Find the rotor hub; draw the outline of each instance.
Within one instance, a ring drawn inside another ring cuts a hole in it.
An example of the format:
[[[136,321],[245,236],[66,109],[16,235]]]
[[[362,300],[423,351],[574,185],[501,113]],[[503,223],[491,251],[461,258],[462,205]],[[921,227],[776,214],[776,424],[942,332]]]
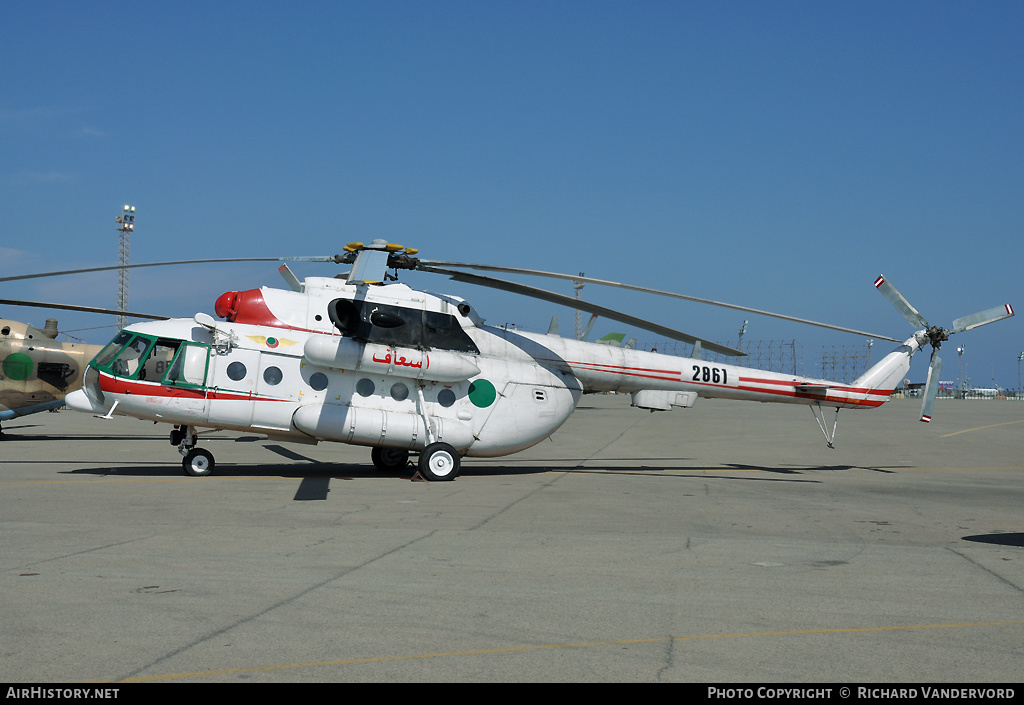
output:
[[[925,332],[929,343],[933,346],[934,349],[938,349],[941,347],[941,343],[949,339],[950,332],[946,329],[938,326],[930,326]]]

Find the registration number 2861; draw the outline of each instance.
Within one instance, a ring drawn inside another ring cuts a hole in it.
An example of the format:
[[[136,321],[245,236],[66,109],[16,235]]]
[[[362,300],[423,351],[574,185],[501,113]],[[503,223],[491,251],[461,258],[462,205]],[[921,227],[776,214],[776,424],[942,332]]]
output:
[[[692,380],[696,382],[700,382],[718,384],[728,384],[728,369],[709,366],[692,365],[693,373]]]

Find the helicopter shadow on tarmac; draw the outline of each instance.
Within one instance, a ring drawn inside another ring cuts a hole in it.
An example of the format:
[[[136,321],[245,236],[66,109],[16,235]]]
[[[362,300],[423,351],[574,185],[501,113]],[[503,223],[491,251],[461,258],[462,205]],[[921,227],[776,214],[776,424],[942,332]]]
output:
[[[962,537],[962,540],[971,542],[1013,547],[1024,548],[1024,533],[994,533],[990,534],[976,535]]]
[[[296,479],[300,482],[292,500],[299,501],[327,500],[332,481],[343,481],[381,479],[397,480],[407,482],[420,481],[434,486],[447,483],[429,483],[421,477],[414,466],[410,465],[400,470],[384,471],[369,465],[355,465],[343,463],[326,463],[301,457],[297,459],[302,465],[271,463],[245,464],[218,464],[215,477],[207,478],[189,478],[182,475],[180,469],[172,464],[82,468],[61,472],[70,475],[93,475],[99,477],[120,477],[161,479],[179,479],[192,482],[215,482],[219,479],[236,478],[265,479],[269,478]],[[501,468],[490,468],[487,474],[522,475],[548,472],[551,468],[541,467],[505,467]],[[291,457],[292,452],[288,450],[285,457]]]
[[[806,466],[794,467],[724,463],[717,465],[684,465],[681,458],[647,458],[642,465],[622,465],[630,459],[608,459],[604,465],[578,459],[559,458],[555,459],[532,459],[528,465],[483,460],[464,464],[460,477],[507,477],[557,473],[668,478],[673,477],[765,482],[821,483],[820,479],[808,476],[812,473],[858,470],[892,474],[894,470],[846,465]],[[284,446],[268,443],[263,448],[291,462],[219,463],[214,477],[293,478],[321,478],[345,480],[389,478],[418,481],[414,462],[399,470],[381,470],[372,465],[325,461],[312,458]],[[115,475],[145,477],[180,477],[180,470],[174,461],[167,463],[113,467],[109,465],[65,471],[69,474]],[[237,439],[210,439],[215,440],[250,442],[264,439],[242,437]]]
[[[559,466],[558,462],[530,466],[499,464],[463,465],[463,477],[506,477],[556,473],[630,476],[639,479],[646,477],[759,482],[821,483],[820,479],[799,476],[807,472],[830,472],[856,469],[852,466],[826,466],[797,469],[728,464],[715,467],[680,467],[676,458],[671,464],[628,467],[615,465]],[[356,465],[345,463],[327,463],[310,458],[282,446],[266,445],[266,449],[298,464],[267,463],[223,464],[218,466],[215,478],[250,478],[255,479],[278,478],[300,480],[293,501],[322,501],[328,499],[332,481],[340,481],[393,479],[407,482],[424,481],[412,463],[401,470],[384,471],[369,465]],[[81,468],[62,472],[71,475],[94,475],[102,477],[123,477],[161,479],[178,478],[184,481],[203,482],[209,479],[183,477],[174,464]],[[786,477],[765,476],[765,473],[779,473]],[[728,474],[739,470],[741,475]],[[876,468],[880,472],[891,472]]]

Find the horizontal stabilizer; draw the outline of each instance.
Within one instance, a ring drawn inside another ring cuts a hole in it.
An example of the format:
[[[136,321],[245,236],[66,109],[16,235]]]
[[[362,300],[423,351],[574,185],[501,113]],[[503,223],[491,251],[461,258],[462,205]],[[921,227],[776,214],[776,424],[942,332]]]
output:
[[[831,387],[831,385],[817,383],[803,382],[797,384],[795,387],[796,391],[803,393],[814,394],[818,394],[822,395],[826,394]]]

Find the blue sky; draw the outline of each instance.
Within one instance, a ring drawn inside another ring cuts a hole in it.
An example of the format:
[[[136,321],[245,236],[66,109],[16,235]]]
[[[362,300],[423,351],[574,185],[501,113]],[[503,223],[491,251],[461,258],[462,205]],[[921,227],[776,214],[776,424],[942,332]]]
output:
[[[424,257],[576,272],[791,314],[897,337],[912,330],[871,285],[882,272],[935,324],[1006,302],[1024,310],[1020,272],[1024,223],[1024,5],[1018,2],[488,2],[8,2],[0,32],[4,87],[0,94],[0,275],[117,263],[116,217],[126,202],[138,208],[132,262],[213,257],[334,254],[348,242],[382,238],[419,248]],[[713,340],[730,341],[748,318],[747,340],[800,340],[807,374],[819,374],[822,347],[863,346],[864,339],[706,306],[587,286],[584,298]],[[130,308],[175,316],[208,311],[222,291],[281,285],[273,263],[135,271],[130,278]],[[945,378],[957,378],[956,344],[964,344],[963,373],[979,386],[1017,387],[1024,316],[958,336],[944,346]],[[412,286],[464,295],[492,322],[544,331],[554,313],[571,335],[571,311],[418,273],[403,277]],[[114,306],[116,273],[1,285],[0,296]],[[99,327],[108,320],[62,313],[61,328]],[[46,313],[6,307],[0,315],[41,324]],[[293,265],[299,276],[337,273],[327,265]],[[531,283],[572,295],[570,284],[535,279]],[[74,334],[101,343],[114,332],[108,328]],[[922,382],[928,362],[922,354],[910,374]],[[595,335],[625,327],[602,321]]]

